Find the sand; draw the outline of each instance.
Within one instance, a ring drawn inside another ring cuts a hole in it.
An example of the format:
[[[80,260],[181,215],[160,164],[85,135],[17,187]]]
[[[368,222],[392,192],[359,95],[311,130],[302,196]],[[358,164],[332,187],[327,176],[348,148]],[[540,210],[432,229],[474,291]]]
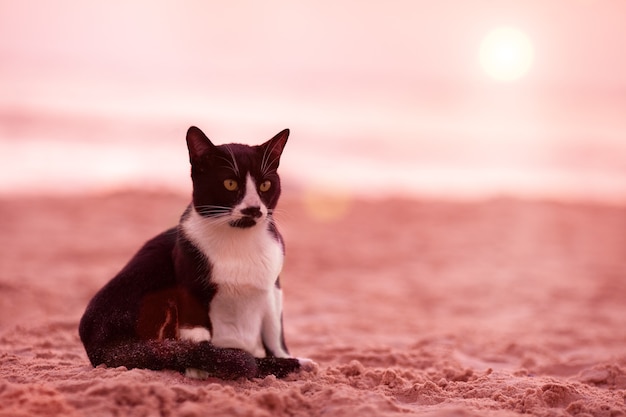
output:
[[[0,201],[0,417],[9,416],[293,416],[516,416],[524,413],[541,416],[626,416],[626,207],[498,199],[470,203],[393,199],[381,201],[354,200],[340,218],[320,220],[295,194],[283,198],[278,216],[287,244],[287,262],[281,279],[285,293],[285,323],[288,346],[294,355],[314,359],[318,364],[316,371],[292,375],[282,381],[275,378],[236,381],[190,380],[175,372],[94,368],[89,364],[77,334],[77,324],[90,297],[117,272],[145,240],[176,223],[188,197],[170,194],[126,192],[98,196],[7,198]]]

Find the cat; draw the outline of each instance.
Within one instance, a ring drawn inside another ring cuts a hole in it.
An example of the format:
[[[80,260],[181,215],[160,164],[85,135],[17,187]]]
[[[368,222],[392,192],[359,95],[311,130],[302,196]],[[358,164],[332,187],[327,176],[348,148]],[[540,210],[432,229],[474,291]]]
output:
[[[291,357],[285,343],[282,319],[282,292],[279,279],[284,257],[284,242],[272,216],[282,190],[277,170],[290,131],[286,129],[261,145],[253,146],[238,144],[214,145],[199,128],[192,126],[187,132],[186,138],[191,167],[192,201],[182,215],[179,224],[148,241],[118,274],[92,298],[80,322],[79,334],[92,366],[98,366],[176,370],[194,378],[214,377],[227,379],[264,377],[271,374],[281,378],[293,372],[312,369],[314,364],[311,360]]]

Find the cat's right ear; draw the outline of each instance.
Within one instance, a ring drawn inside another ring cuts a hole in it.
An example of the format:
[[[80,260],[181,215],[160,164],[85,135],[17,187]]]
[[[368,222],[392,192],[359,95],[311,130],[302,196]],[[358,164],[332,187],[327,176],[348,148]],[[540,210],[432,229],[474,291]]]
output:
[[[191,126],[187,131],[186,138],[189,154],[190,161],[192,165],[196,162],[208,156],[215,147],[209,139],[200,129],[195,126]]]

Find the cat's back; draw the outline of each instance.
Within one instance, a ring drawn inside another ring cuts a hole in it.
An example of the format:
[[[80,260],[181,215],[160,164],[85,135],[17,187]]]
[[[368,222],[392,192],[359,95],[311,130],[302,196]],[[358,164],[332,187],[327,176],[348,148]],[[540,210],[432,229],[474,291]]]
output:
[[[175,273],[172,255],[177,239],[177,228],[173,227],[147,241],[114,278],[109,281],[96,295],[90,304],[95,306],[99,304],[97,299],[118,297],[122,294],[125,298],[135,296],[141,296],[147,293],[170,285],[175,282]]]
[[[163,281],[171,281],[174,276],[174,270],[172,258],[172,254],[177,241],[178,234],[177,227],[172,227],[149,240],[142,246],[115,278],[112,282],[117,278],[130,274],[134,277],[139,278],[144,278],[152,277],[152,284],[157,284]],[[137,281],[145,281],[138,278]]]

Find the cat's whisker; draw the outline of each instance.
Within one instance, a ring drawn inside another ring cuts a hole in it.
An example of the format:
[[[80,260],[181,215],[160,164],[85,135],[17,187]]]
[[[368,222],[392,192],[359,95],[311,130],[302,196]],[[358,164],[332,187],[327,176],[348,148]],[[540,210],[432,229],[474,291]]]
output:
[[[231,211],[220,208],[202,208],[200,209],[196,208],[196,212],[200,214],[201,215],[213,218],[220,218],[229,216],[231,213]]]
[[[226,214],[219,214],[208,212],[200,212],[198,213],[204,217],[215,219],[225,218],[229,216]]]
[[[232,159],[229,159],[223,156],[218,156],[218,158],[226,162],[229,169],[231,169],[236,176],[239,176],[239,170],[236,161],[232,155],[232,151],[228,148],[227,148],[231,155]]]
[[[207,205],[205,206],[195,206],[196,210],[201,209],[199,210],[208,209],[221,210],[226,211],[230,211],[231,209],[230,207],[214,206]]]
[[[212,219],[223,219],[228,218],[230,217],[230,213],[217,213],[206,211],[204,212],[197,212],[201,215]]]
[[[275,225],[273,226],[278,227],[278,221],[274,218],[270,216],[267,217],[267,222],[270,224]]]
[[[230,146],[229,145],[225,145],[225,147],[229,153],[231,157],[234,168],[235,174],[238,176],[240,176],[239,168],[235,157],[233,152]]]
[[[231,207],[226,206],[214,205],[196,205],[198,206],[193,206],[197,209],[204,209],[208,208],[213,209],[221,209],[229,211],[231,210]]]
[[[284,213],[288,213],[288,211],[284,209],[280,208],[276,208],[272,209],[268,209],[268,212],[275,213],[283,214]]]
[[[195,206],[195,209],[198,210],[206,210],[211,209],[209,210],[224,211],[231,211],[231,208],[229,207],[219,206],[203,205],[199,205],[201,206]]]
[[[204,221],[206,222],[206,224],[213,228],[219,228],[228,225],[232,220],[231,216],[226,215],[223,215],[219,216],[210,216],[206,217]]]
[[[292,219],[291,213],[286,210],[282,209],[271,209],[273,210],[268,210],[268,214],[273,218],[276,219],[276,215],[281,220],[285,219],[289,220]]]
[[[194,207],[196,211],[200,212],[201,211],[205,211],[203,212],[210,211],[220,213],[220,212],[229,213],[230,213],[232,209],[231,207],[215,205],[199,205]]]

